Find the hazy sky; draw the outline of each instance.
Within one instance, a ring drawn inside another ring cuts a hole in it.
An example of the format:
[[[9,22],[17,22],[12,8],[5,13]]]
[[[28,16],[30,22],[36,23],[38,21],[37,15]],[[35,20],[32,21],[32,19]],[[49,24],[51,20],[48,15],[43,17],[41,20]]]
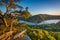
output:
[[[25,9],[25,7],[29,7],[29,11],[32,15],[43,14],[49,14],[56,15],[60,15],[60,0],[23,0],[18,4],[24,7]],[[0,8],[1,9],[4,11],[5,11],[5,8],[1,7]]]
[[[32,15],[43,14],[49,14],[56,15],[60,15],[60,0],[22,0],[20,4],[21,5],[24,7],[28,6],[29,8],[29,10]]]

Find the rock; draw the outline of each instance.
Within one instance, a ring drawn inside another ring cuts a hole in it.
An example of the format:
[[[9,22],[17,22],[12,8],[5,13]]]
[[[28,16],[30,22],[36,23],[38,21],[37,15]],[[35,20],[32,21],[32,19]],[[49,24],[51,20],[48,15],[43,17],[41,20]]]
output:
[[[32,40],[28,37],[30,36],[25,35],[21,38],[17,38],[16,40]]]

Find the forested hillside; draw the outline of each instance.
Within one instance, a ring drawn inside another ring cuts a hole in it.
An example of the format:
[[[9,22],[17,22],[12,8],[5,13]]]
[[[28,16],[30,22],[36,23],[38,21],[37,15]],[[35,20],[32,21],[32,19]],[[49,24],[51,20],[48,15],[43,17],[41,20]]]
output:
[[[28,18],[27,21],[34,22],[38,22],[38,23],[45,20],[51,20],[60,19],[60,15],[52,15],[42,14],[38,14],[40,15],[35,15]]]

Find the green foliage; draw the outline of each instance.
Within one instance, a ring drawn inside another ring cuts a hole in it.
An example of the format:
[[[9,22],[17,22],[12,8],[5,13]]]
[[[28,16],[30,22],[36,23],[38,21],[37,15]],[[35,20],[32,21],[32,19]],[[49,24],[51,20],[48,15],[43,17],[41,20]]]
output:
[[[48,24],[36,25],[29,25],[30,28],[42,29],[46,30],[51,31],[59,32],[60,30],[60,22],[59,22],[55,24]],[[32,28],[32,26],[33,26],[33,27]]]
[[[53,28],[53,30],[50,30],[48,29],[48,32],[47,29],[45,29],[43,31],[42,25],[38,26],[40,25],[28,25],[24,23],[13,23],[13,31],[17,31],[27,29],[31,28],[30,29],[32,30],[28,30],[26,33],[31,39],[32,40],[60,40],[60,32],[54,32],[53,33],[54,27],[55,25],[59,26],[59,22],[58,24],[51,24],[44,25],[45,28],[49,28]],[[0,27],[0,32],[2,31],[6,32],[9,31],[10,27],[6,28],[5,25],[1,24]],[[1,22],[2,22],[2,21],[1,20]]]
[[[32,40],[57,40],[52,36],[50,35],[48,31],[37,29],[36,30],[30,31],[27,32],[27,36],[28,34]]]
[[[57,32],[60,31],[60,30],[58,30],[58,27],[60,29],[60,25],[59,27],[60,23],[59,21],[57,24],[44,24],[44,31],[43,29],[43,25],[29,25],[30,28],[37,29],[33,31],[30,31],[27,33],[30,37],[32,40],[60,40],[60,32]],[[38,29],[39,29],[39,30],[38,31]],[[42,29],[42,30],[41,31],[41,29]],[[46,30],[47,30],[47,31],[46,32]],[[37,31],[37,32],[36,33],[36,31]],[[34,38],[34,36],[35,36],[35,37]]]

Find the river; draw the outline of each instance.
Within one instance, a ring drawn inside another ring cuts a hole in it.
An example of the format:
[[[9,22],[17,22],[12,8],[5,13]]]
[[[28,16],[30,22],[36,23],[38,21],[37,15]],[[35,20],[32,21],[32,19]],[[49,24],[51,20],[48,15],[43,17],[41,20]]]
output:
[[[56,19],[57,20],[46,20],[39,23],[30,22],[19,20],[20,23],[25,23],[29,25],[35,25],[38,24],[36,25],[46,24],[50,24],[55,23],[55,24],[59,22],[60,20]]]

